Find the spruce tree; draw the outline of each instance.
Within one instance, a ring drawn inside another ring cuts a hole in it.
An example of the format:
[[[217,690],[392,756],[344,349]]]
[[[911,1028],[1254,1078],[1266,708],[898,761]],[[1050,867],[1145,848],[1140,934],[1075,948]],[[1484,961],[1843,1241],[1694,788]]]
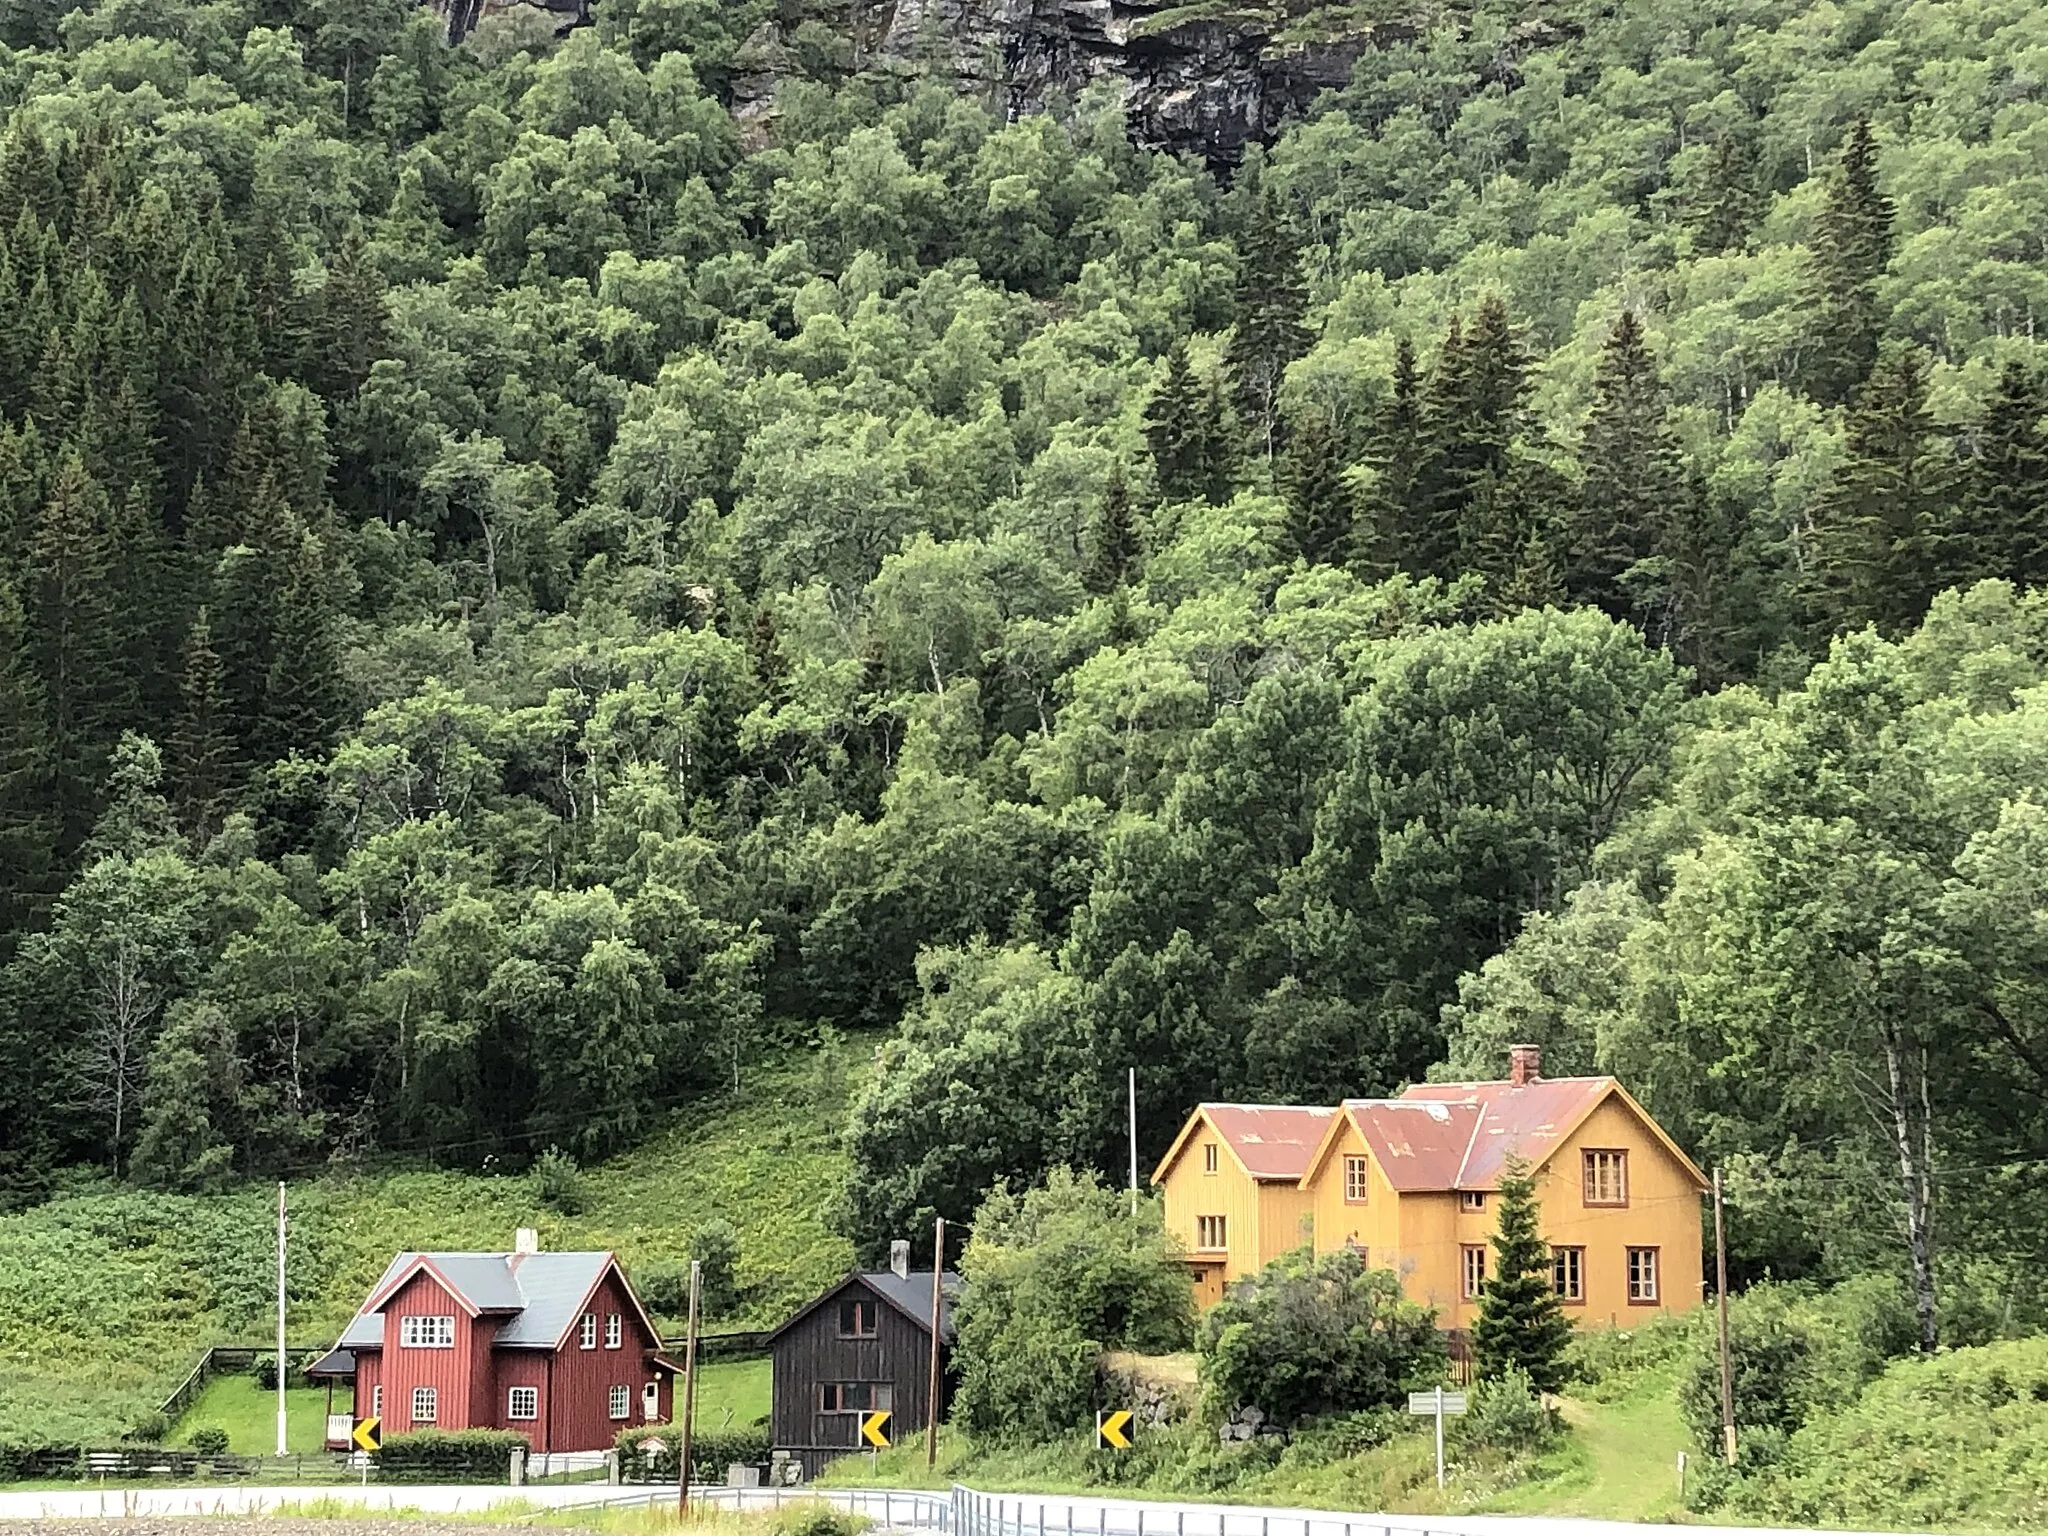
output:
[[[1415,554],[1418,544],[1414,496],[1421,429],[1421,377],[1413,344],[1405,336],[1397,342],[1388,398],[1374,412],[1362,460],[1371,472],[1371,483],[1359,509],[1352,565],[1361,579],[1375,579],[1396,569],[1423,572]]]
[[[285,583],[279,596],[265,696],[264,731],[258,742],[263,758],[280,760],[295,751],[314,757],[331,745],[349,715],[349,693],[341,661],[340,601],[342,578],[320,536],[306,529],[284,556]]]
[[[1148,403],[1145,432],[1153,456],[1160,495],[1167,501],[1189,500],[1206,494],[1209,458],[1207,409],[1204,387],[1193,371],[1184,341],[1176,341],[1167,353],[1165,374]]]
[[[1310,565],[1347,563],[1353,551],[1356,517],[1354,501],[1334,435],[1322,413],[1312,412],[1294,433],[1281,455],[1279,479],[1289,514],[1289,525],[1297,550]]]
[[[1303,322],[1307,296],[1300,269],[1300,244],[1285,204],[1269,191],[1261,194],[1254,219],[1242,238],[1235,298],[1235,322],[1226,355],[1238,412],[1253,450],[1271,460],[1278,451],[1282,430],[1280,395],[1287,366],[1307,352],[1312,337]]]
[[[1952,479],[1926,407],[1926,358],[1917,348],[1903,343],[1887,343],[1845,420],[1846,456],[1812,506],[1807,563],[1807,592],[1811,619],[1822,635],[1874,624],[1895,634],[1917,619],[1941,581],[1928,556],[1947,541],[1946,518]]]
[[[1413,566],[1418,572],[1448,578],[1471,569],[1503,578],[1514,568],[1529,537],[1542,530],[1551,489],[1528,476],[1514,461],[1511,448],[1526,426],[1527,355],[1500,298],[1485,299],[1468,334],[1454,317],[1424,395],[1414,498]]]
[[[225,672],[220,656],[213,647],[209,608],[200,608],[184,644],[179,706],[169,738],[169,766],[175,805],[184,826],[202,843],[218,830],[238,776],[235,743],[228,729]]]
[[[1817,342],[1807,370],[1808,389],[1816,399],[1830,403],[1847,400],[1874,366],[1885,321],[1877,289],[1891,257],[1894,205],[1877,187],[1875,170],[1876,150],[1869,121],[1863,118],[1852,129],[1815,230],[1810,271]]]
[[[0,579],[0,938],[25,928],[48,897],[55,837],[55,785],[43,691],[28,646],[24,611],[10,584]]]
[[[1638,565],[1655,551],[1663,524],[1670,515],[1683,472],[1676,443],[1670,432],[1661,385],[1636,313],[1625,309],[1611,332],[1596,374],[1593,406],[1580,453],[1585,477],[1563,558],[1563,584],[1572,600],[1597,606],[1614,618],[1628,619],[1655,605],[1659,594],[1648,590]]]
[[[1085,590],[1103,596],[1124,585],[1133,573],[1142,553],[1121,462],[1113,464],[1102,500],[1094,519],[1082,577]]]
[[[1952,547],[1939,559],[1949,581],[2002,577],[2032,588],[2048,583],[2048,437],[2041,425],[2048,412],[2048,391],[2040,374],[2014,358],[2003,368],[1997,390],[1985,408],[1972,435],[1974,451],[1963,474]]]
[[[1755,147],[1751,135],[1740,131],[1727,133],[1718,141],[1702,175],[1702,186],[1686,211],[1686,222],[1694,234],[1694,250],[1704,254],[1716,254],[1742,246],[1766,203],[1759,189]]]
[[[1564,1355],[1573,1331],[1554,1284],[1552,1253],[1539,1231],[1536,1186],[1526,1162],[1512,1157],[1498,1182],[1496,1231],[1492,1239],[1492,1260],[1472,1330],[1474,1373],[1479,1380],[1498,1380],[1514,1367],[1523,1370],[1537,1389],[1553,1393],[1563,1386],[1566,1373]]]

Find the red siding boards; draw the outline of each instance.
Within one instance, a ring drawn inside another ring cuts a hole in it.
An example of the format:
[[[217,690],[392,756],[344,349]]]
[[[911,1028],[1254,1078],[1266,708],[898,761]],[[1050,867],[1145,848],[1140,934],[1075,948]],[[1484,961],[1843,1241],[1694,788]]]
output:
[[[653,1370],[650,1358],[658,1343],[640,1321],[637,1309],[614,1269],[608,1269],[569,1327],[556,1356],[553,1386],[553,1416],[548,1430],[556,1442],[552,1449],[583,1450],[609,1447],[621,1429],[649,1422],[642,1410],[645,1383],[658,1381],[658,1422],[668,1421],[672,1400],[672,1384],[669,1372]],[[580,1318],[586,1312],[596,1317],[596,1348],[582,1349]],[[611,1390],[618,1385],[626,1388],[626,1416],[616,1419],[611,1412]],[[615,1314],[620,1318],[620,1346],[607,1348],[608,1319]]]
[[[547,1351],[530,1349],[504,1349],[496,1352],[496,1378],[495,1397],[490,1406],[495,1416],[490,1427],[506,1427],[524,1434],[536,1452],[553,1449],[546,1436],[552,1404],[548,1378],[551,1356]],[[521,1386],[536,1388],[536,1417],[530,1420],[511,1420],[508,1412],[511,1388]]]
[[[430,1270],[423,1270],[400,1286],[384,1307],[385,1428],[394,1433],[434,1427],[458,1429],[478,1424],[472,1409],[475,1360],[480,1353],[488,1357],[488,1345],[478,1340],[476,1321]],[[408,1347],[403,1344],[403,1319],[413,1316],[444,1317],[453,1315],[453,1347]],[[412,1415],[417,1388],[432,1388],[436,1394],[434,1418],[417,1421]]]

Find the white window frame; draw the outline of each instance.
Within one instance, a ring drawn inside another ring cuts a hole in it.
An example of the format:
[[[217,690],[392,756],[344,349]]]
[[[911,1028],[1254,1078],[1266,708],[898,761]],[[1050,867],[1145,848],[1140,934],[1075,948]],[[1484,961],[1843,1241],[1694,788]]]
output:
[[[434,1425],[438,1423],[438,1389],[432,1386],[416,1386],[411,1390],[409,1425],[416,1427],[422,1425]],[[424,1404],[425,1413],[420,1412]]]
[[[616,1422],[629,1419],[631,1410],[631,1388],[626,1384],[613,1384],[610,1389],[609,1402],[610,1418]]]
[[[1474,1302],[1483,1294],[1487,1276],[1487,1246],[1482,1244],[1464,1244],[1460,1251],[1460,1287],[1461,1299]]]
[[[617,1349],[622,1346],[623,1336],[622,1315],[614,1312],[607,1315],[605,1325],[605,1348],[610,1349]]]
[[[580,1349],[591,1350],[597,1348],[597,1318],[595,1313],[583,1313],[580,1319]]]
[[[374,1384],[371,1390],[370,1416],[381,1418],[383,1410],[383,1400],[384,1388],[382,1383]]]
[[[405,1315],[400,1317],[400,1345],[404,1348],[452,1349],[454,1345],[454,1317],[450,1315]]]
[[[1204,1144],[1204,1174],[1214,1174],[1218,1172],[1220,1163],[1218,1147],[1214,1142]]]
[[[508,1390],[507,1417],[508,1421],[532,1421],[538,1418],[539,1389],[534,1386],[513,1386]]]
[[[1347,1204],[1364,1204],[1369,1202],[1370,1180],[1370,1159],[1364,1155],[1347,1154],[1343,1159],[1344,1199]]]
[[[1658,1247],[1630,1245],[1626,1251],[1627,1300],[1632,1305],[1651,1306],[1661,1304],[1661,1252]]]

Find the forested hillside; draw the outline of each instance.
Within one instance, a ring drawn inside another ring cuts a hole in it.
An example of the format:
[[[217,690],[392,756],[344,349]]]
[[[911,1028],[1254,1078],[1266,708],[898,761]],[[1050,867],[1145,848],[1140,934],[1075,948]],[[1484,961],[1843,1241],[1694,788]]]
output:
[[[1123,1070],[1135,1062],[1148,1152],[1196,1099],[1381,1093],[1433,1071],[1495,1071],[1507,1036],[1541,1039],[1564,1068],[1616,1069],[1734,1188],[1743,1271],[1913,1273],[1935,1338],[1937,1279],[2041,1255],[2048,1128],[2042,801],[2048,785],[2048,405],[2035,315],[2048,307],[2048,11],[2028,0],[1429,5],[1231,177],[1132,145],[1112,89],[1005,122],[936,74],[853,71],[828,18],[793,4],[774,110],[734,117],[735,61],[766,5],[605,0],[568,36],[522,10],[490,17],[458,48],[405,0],[0,0],[0,1186],[16,1204],[91,1178],[189,1190],[394,1156],[515,1168],[549,1145],[595,1158],[827,1030],[892,1031],[853,1122],[844,1231],[867,1248],[1058,1161],[1119,1166]]]

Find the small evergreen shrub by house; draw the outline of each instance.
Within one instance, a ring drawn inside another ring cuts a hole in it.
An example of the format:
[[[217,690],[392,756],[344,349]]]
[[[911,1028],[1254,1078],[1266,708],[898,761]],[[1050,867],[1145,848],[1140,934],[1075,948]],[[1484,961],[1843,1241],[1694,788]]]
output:
[[[1526,1162],[1511,1157],[1499,1181],[1498,1220],[1494,1236],[1492,1272],[1482,1291],[1472,1333],[1475,1377],[1482,1381],[1506,1379],[1512,1372],[1520,1372],[1537,1391],[1556,1392],[1564,1386],[1568,1373],[1566,1354],[1574,1332],[1554,1286],[1552,1254],[1540,1233],[1535,1185]]]
[[[440,1431],[426,1430],[387,1437],[376,1462],[379,1477],[392,1482],[467,1482],[500,1483],[508,1481],[512,1452],[527,1445],[525,1437],[514,1431],[492,1430]]]
[[[226,1430],[218,1426],[209,1425],[196,1428],[189,1437],[189,1445],[193,1452],[201,1457],[212,1458],[227,1454],[231,1438]]]

